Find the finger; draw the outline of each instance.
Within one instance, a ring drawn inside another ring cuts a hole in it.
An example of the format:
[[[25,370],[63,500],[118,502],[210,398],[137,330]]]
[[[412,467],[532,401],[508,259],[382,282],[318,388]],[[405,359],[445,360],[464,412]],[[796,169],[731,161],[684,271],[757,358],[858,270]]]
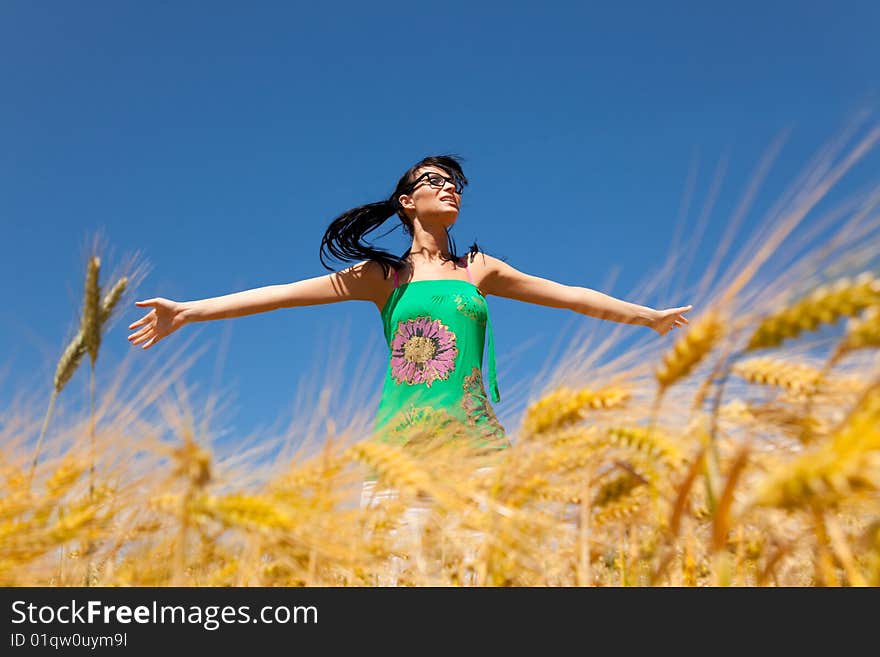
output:
[[[150,341],[143,346],[143,349],[147,349],[157,342],[158,338],[154,336]]]
[[[152,305],[156,302],[156,298],[142,301],[137,301],[136,300],[135,305],[140,306],[147,306]]]
[[[157,316],[156,310],[151,310],[150,312],[129,326],[129,328],[135,328],[144,324],[152,319]]]
[[[156,322],[152,321],[150,321],[137,332],[138,334],[142,334],[145,332],[156,328]]]
[[[144,340],[156,335],[155,327],[151,325],[131,337],[132,342],[136,344],[143,342]]]
[[[151,315],[149,314],[143,317],[130,325],[129,325],[128,329],[133,329],[143,325],[148,321]]]
[[[138,339],[139,338],[151,330],[152,326],[148,326],[130,335],[128,338],[130,340]]]

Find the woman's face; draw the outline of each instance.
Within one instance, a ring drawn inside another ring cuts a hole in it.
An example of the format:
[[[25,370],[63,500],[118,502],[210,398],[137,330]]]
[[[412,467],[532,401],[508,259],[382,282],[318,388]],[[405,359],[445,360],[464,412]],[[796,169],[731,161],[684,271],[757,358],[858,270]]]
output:
[[[457,192],[449,174],[440,167],[428,166],[420,169],[416,175],[417,182],[415,188],[407,195],[401,195],[399,200],[402,206],[410,216],[417,217],[423,221],[438,221],[446,225],[453,224],[458,215],[462,196]],[[442,183],[442,186],[435,187],[430,179],[435,183]],[[437,176],[447,179],[443,180]]]

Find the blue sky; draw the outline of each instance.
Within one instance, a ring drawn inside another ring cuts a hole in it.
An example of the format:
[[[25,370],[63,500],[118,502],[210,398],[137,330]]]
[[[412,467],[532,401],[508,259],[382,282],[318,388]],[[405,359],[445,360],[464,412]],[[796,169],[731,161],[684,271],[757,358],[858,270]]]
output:
[[[0,409],[19,394],[45,404],[56,363],[79,310],[87,239],[102,233],[108,270],[126,253],[139,252],[151,270],[134,295],[189,300],[324,275],[317,253],[327,224],[343,210],[389,196],[398,177],[425,154],[462,154],[470,184],[453,234],[461,251],[472,243],[528,273],[658,307],[701,303],[681,292],[698,279],[764,150],[785,129],[791,133],[746,223],[754,223],[815,152],[861,109],[876,110],[880,96],[878,2],[771,2],[465,3],[456,2],[356,3],[31,2],[7,0],[0,5],[0,219],[3,241],[0,275],[7,301],[0,308]],[[208,349],[185,376],[201,393],[221,387],[233,396],[219,424],[233,437],[292,421],[297,391],[313,391],[340,350],[347,355],[334,371],[379,393],[385,348],[378,311],[368,302],[329,304],[188,326],[152,349],[131,355],[126,326],[143,314],[132,302],[104,339],[98,376],[110,376],[124,357],[134,358],[133,371],[153,371],[188,336]],[[490,296],[502,400],[495,408],[504,424],[516,421],[517,381],[537,387],[559,341],[596,319]],[[704,237],[661,292],[645,298],[628,294],[658,270],[672,248],[676,222],[683,217],[691,235],[720,161],[726,168]],[[877,155],[861,163],[834,193],[842,194],[875,178]],[[377,244],[399,254],[409,246],[399,228]],[[69,385],[73,398],[88,386],[85,366]],[[626,327],[633,337],[662,339],[645,327]],[[366,375],[357,371],[365,353],[373,361]],[[694,196],[683,204],[690,175]]]

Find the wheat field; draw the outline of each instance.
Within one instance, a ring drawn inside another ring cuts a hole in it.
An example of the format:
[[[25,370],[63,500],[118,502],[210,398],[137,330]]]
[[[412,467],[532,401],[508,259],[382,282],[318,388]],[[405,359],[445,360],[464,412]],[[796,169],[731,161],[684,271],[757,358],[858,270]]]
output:
[[[526,402],[518,427],[507,427],[513,447],[495,455],[475,453],[450,437],[450,426],[423,424],[402,448],[365,437],[362,422],[346,425],[316,409],[309,440],[300,441],[298,452],[268,460],[214,451],[181,381],[193,354],[184,346],[147,382],[120,371],[111,387],[96,390],[94,372],[107,323],[120,312],[135,275],[116,277],[102,295],[100,253],[87,263],[79,331],[61,354],[47,409],[4,411],[0,442],[0,584],[17,586],[879,586],[880,582],[880,279],[879,184],[820,214],[814,211],[831,187],[880,139],[880,126],[845,134],[821,150],[748,240],[732,234],[730,242],[742,247],[724,271],[708,271],[696,289],[682,292],[696,304],[690,325],[666,340],[648,340],[617,358],[598,363],[616,334],[602,345],[578,335],[559,369]],[[87,354],[91,371],[89,408],[54,418],[55,402]],[[379,477],[372,495],[361,499],[367,470]]]

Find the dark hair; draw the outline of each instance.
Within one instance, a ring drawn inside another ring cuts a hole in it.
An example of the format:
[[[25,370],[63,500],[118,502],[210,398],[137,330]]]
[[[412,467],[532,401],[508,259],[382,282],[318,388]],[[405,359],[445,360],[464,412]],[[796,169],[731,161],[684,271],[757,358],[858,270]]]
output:
[[[410,168],[399,180],[392,196],[386,200],[357,207],[344,212],[333,220],[323,236],[320,251],[320,259],[325,268],[332,270],[324,261],[325,248],[335,259],[343,261],[375,260],[382,266],[384,277],[388,277],[390,266],[399,271],[405,264],[404,259],[410,254],[410,247],[399,258],[386,251],[374,248],[372,244],[363,242],[362,238],[376,229],[396,213],[408,235],[413,236],[413,225],[411,219],[407,217],[399,203],[399,196],[412,192],[412,185],[418,171],[427,166],[437,166],[463,186],[469,184],[460,165],[461,156],[452,155],[426,156]],[[441,259],[458,261],[455,243],[447,227],[447,234],[451,259],[441,253]],[[473,256],[479,249],[475,241],[469,252]]]

